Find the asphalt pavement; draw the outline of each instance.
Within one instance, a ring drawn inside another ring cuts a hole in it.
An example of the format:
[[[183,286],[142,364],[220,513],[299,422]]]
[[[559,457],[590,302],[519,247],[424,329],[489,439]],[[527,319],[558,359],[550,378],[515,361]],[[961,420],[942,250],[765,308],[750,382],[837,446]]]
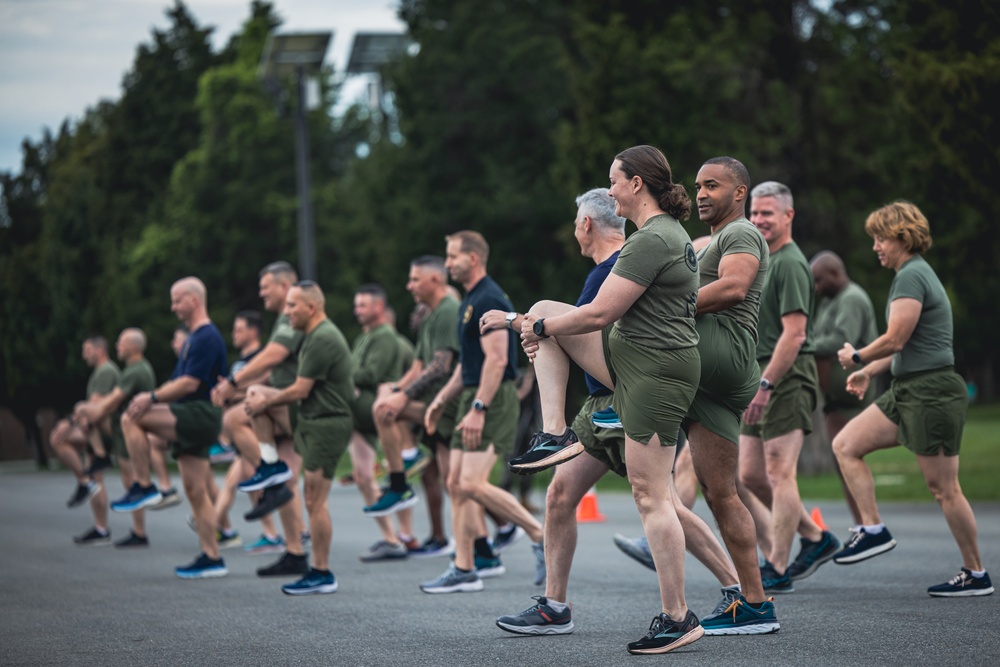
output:
[[[357,557],[377,536],[373,522],[361,514],[361,498],[354,487],[335,485],[329,498],[334,524],[332,567],[340,584],[336,594],[292,597],[280,593],[281,580],[257,578],[254,570],[275,556],[250,556],[237,549],[222,552],[231,574],[219,579],[184,581],[175,577],[173,567],[189,562],[197,552],[196,538],[186,524],[188,504],[148,514],[150,548],[127,551],[106,547],[77,548],[71,538],[91,525],[88,508],[65,509],[74,481],[68,473],[0,471],[0,665],[369,665],[411,667],[427,665],[613,665],[655,661],[680,665],[799,665],[847,667],[853,665],[994,665],[1000,656],[1000,593],[985,598],[937,599],[925,595],[927,586],[945,581],[957,572],[962,562],[936,504],[884,504],[880,510],[900,545],[890,553],[850,567],[830,563],[775,601],[782,630],[771,636],[709,637],[664,656],[628,656],[624,645],[644,635],[660,604],[654,574],[621,554],[611,540],[616,532],[637,536],[642,528],[630,495],[602,493],[597,500],[606,522],[582,524],[569,588],[576,631],[568,636],[521,637],[497,629],[494,618],[526,609],[543,590],[532,584],[534,561],[526,538],[502,554],[507,574],[486,581],[483,593],[424,595],[417,585],[440,574],[449,562],[443,558],[363,565]],[[974,503],[983,558],[1000,578],[1000,503]],[[704,567],[687,556],[686,600],[696,614],[705,615],[719,599],[719,585]],[[827,523],[844,539],[849,515],[839,502],[806,503],[821,508]],[[240,497],[233,522],[246,542],[256,538],[260,527],[241,520],[249,500]],[[129,517],[111,513],[113,537],[127,536]],[[418,504],[418,538],[427,537],[427,518]],[[118,478],[108,479],[112,498],[122,493]],[[703,501],[695,509],[707,517]]]

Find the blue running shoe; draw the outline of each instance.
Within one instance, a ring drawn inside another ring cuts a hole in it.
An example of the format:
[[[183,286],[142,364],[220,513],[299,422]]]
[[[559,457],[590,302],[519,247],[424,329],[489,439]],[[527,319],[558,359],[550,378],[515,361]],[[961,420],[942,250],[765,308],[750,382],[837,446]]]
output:
[[[127,493],[122,497],[110,504],[111,509],[118,512],[132,512],[149,507],[158,503],[163,499],[155,484],[151,484],[147,487],[143,487],[137,482],[133,482]]]
[[[896,547],[896,542],[887,528],[883,528],[881,532],[873,534],[868,532],[862,527],[856,531],[846,546],[834,554],[833,559],[836,564],[849,564],[856,563],[886,552]]]
[[[498,556],[488,558],[476,555],[474,559],[475,572],[480,579],[494,578],[503,575],[506,571],[505,567]]]
[[[310,568],[309,572],[299,580],[289,584],[283,585],[281,589],[283,593],[290,595],[325,594],[336,592],[338,585],[336,579],[331,571],[321,571],[314,568]]]
[[[622,429],[623,425],[616,411],[610,405],[608,407],[596,412],[592,413],[591,420],[594,426],[598,428],[613,429]]]
[[[760,567],[760,572],[763,588],[765,593],[778,594],[793,593],[795,589],[792,581],[787,572],[779,575],[770,562],[765,561],[764,565]]]
[[[534,635],[567,634],[572,633],[574,626],[572,621],[570,608],[567,604],[564,610],[558,612],[550,606],[547,598],[543,596],[533,596],[537,604],[515,615],[499,617],[496,622],[497,626],[506,631],[517,634]]]
[[[243,547],[243,551],[251,555],[256,555],[272,553],[284,553],[285,541],[280,535],[272,539],[263,533],[256,541]]]
[[[638,538],[628,538],[620,534],[616,534],[613,539],[614,543],[623,553],[650,569],[655,571],[655,564],[652,557],[646,537],[642,536]]]
[[[274,463],[266,463],[262,461],[251,478],[242,482],[238,486],[239,490],[245,492],[250,492],[281,484],[291,479],[292,474],[288,466],[284,462],[280,460]]]
[[[776,615],[772,598],[762,603],[759,609],[755,609],[748,604],[742,595],[738,595],[736,599],[719,615],[704,618],[701,622],[707,636],[740,635],[770,634],[777,632],[780,628]]]
[[[451,555],[454,553],[454,544],[452,540],[440,540],[430,537],[416,549],[408,549],[409,556],[413,558],[427,558]]]
[[[236,456],[236,452],[233,447],[217,442],[209,448],[209,459],[211,464],[227,463],[232,462]]]
[[[821,539],[815,542],[810,541],[805,538],[800,538],[800,551],[793,562],[787,569],[786,574],[794,581],[803,579],[811,575],[823,564],[832,559],[843,546],[839,539],[829,531],[823,531]]]
[[[946,583],[930,587],[927,591],[930,596],[937,597],[959,597],[982,596],[993,594],[994,590],[988,572],[981,577],[975,577],[969,569],[963,567],[960,572]]]
[[[213,578],[226,576],[229,573],[224,562],[221,558],[217,559],[211,559],[204,553],[200,553],[196,559],[188,565],[175,568],[175,574],[179,577],[185,579]]]
[[[375,517],[382,517],[412,507],[419,502],[419,498],[411,487],[407,486],[405,490],[401,492],[389,489],[385,490],[376,502],[369,506],[364,507],[363,511],[365,515]]]
[[[508,463],[509,469],[516,474],[523,475],[532,474],[570,460],[583,452],[584,447],[573,430],[568,427],[563,434],[558,436],[540,431],[534,434],[529,443],[529,450],[523,455],[510,459]]]

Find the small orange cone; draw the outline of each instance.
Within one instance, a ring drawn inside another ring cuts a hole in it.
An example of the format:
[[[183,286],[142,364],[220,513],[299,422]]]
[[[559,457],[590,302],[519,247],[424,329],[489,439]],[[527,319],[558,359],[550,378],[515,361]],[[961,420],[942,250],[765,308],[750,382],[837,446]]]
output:
[[[821,511],[819,507],[814,507],[811,513],[811,518],[817,525],[820,529],[824,531],[829,530],[823,519]]]
[[[596,490],[593,486],[582,498],[577,508],[576,519],[578,523],[597,522],[604,522],[607,518],[599,512]]]

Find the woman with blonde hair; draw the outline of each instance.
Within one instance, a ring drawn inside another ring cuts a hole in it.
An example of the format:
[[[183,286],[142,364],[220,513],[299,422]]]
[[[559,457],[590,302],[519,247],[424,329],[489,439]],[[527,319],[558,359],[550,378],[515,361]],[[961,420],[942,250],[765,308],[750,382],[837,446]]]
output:
[[[963,380],[954,370],[952,305],[942,283],[922,255],[933,244],[927,219],[915,204],[898,200],[871,213],[864,228],[874,240],[874,250],[882,266],[897,272],[890,289],[887,310],[887,332],[860,350],[846,343],[837,355],[845,370],[860,367],[847,378],[847,390],[861,398],[875,376],[889,370],[893,377],[890,389],[844,427],[832,445],[845,480],[857,502],[863,522],[846,546],[833,557],[837,564],[855,563],[891,550],[897,544],[879,517],[872,474],[862,458],[871,452],[901,444],[914,453],[928,487],[940,505],[963,558],[961,572],[945,583],[928,588],[929,595],[939,597],[989,596],[994,590],[980,557],[975,516],[958,482],[959,452],[968,405],[967,390]]]

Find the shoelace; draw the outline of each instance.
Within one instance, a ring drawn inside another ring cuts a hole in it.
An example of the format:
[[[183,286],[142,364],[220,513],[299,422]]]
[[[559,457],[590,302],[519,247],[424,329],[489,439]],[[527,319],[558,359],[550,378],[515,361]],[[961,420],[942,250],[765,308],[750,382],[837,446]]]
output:
[[[739,600],[739,593],[736,592],[729,589],[723,589],[723,598],[711,613],[712,616],[724,613],[728,613],[731,609],[733,604]]]
[[[857,546],[864,538],[868,534],[862,529],[855,531],[848,545],[848,548],[853,548]]]
[[[728,614],[731,610],[732,614],[733,620],[735,623],[736,618],[739,608],[742,604],[742,601],[735,599],[724,612]]]
[[[664,625],[661,619],[662,614],[655,617],[652,621],[648,632],[644,639],[648,640],[653,638],[660,633],[664,629]]]
[[[964,587],[968,582],[968,578],[965,571],[960,571],[956,576],[949,580],[949,585],[954,586],[959,586]]]

